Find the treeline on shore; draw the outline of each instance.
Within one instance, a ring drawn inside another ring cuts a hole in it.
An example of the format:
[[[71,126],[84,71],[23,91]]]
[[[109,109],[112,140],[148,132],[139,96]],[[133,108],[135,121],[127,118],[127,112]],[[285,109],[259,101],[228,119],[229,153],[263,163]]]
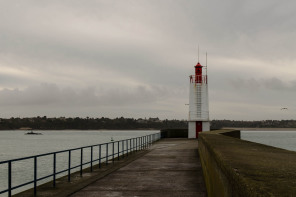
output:
[[[267,120],[251,121],[247,121],[229,120],[212,120],[211,123],[211,129],[220,129],[224,127],[229,127],[248,128],[296,128],[296,120]]]
[[[55,118],[48,118],[45,116],[42,117],[38,116],[39,117],[27,118],[12,118],[14,117],[8,119],[0,118],[0,130],[30,129],[35,130],[56,130],[73,129],[86,130],[109,129],[127,129],[131,130],[136,129],[172,129],[170,128],[179,129],[186,129],[188,126],[188,122],[185,120],[167,120],[169,119],[161,120],[158,118],[154,118],[142,119],[126,118],[122,117],[113,119],[104,117],[98,118],[78,118],[80,117],[72,118],[67,118],[63,117]],[[296,128],[296,120],[273,120],[251,121],[223,120],[211,120],[211,130],[220,129],[226,127],[237,127],[260,128]]]
[[[39,117],[27,118],[18,118],[0,119],[0,130],[28,129],[37,130],[60,130],[71,129],[86,130],[109,129],[127,129],[131,130],[136,129],[154,129],[177,128],[187,128],[187,122],[183,120],[161,120],[158,118],[138,119],[130,118],[125,118],[121,117],[112,119],[103,117],[101,118],[82,118],[78,117],[74,118],[67,118],[63,117],[55,118],[48,118],[45,116],[42,117],[38,116]]]

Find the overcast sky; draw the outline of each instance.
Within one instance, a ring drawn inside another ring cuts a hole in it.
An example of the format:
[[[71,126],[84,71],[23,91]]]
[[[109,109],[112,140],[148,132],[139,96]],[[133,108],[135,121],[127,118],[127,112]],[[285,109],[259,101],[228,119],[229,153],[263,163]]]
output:
[[[296,2],[291,0],[282,1],[274,0],[185,0],[87,0],[22,0],[0,0],[0,118],[41,116],[56,117],[127,117],[139,118],[158,117],[162,119],[187,119],[188,115],[189,75],[194,74],[194,67],[198,59],[198,43],[200,47],[200,63],[205,65],[205,55],[208,51],[208,62],[210,113],[210,119],[260,120],[269,119],[296,119]],[[284,106],[289,110],[281,110]]]

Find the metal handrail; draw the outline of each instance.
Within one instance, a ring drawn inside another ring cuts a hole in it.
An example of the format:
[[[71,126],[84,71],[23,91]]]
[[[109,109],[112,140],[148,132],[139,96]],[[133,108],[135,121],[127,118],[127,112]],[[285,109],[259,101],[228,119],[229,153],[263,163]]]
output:
[[[34,196],[36,196],[37,192],[38,181],[40,181],[53,176],[53,187],[56,187],[56,176],[63,173],[68,172],[68,182],[72,181],[71,180],[71,170],[75,169],[80,167],[80,174],[82,177],[83,169],[84,165],[90,164],[90,171],[93,172],[93,162],[99,162],[97,167],[101,168],[101,164],[105,161],[105,165],[108,165],[109,158],[112,158],[112,163],[114,163],[116,156],[119,161],[121,155],[123,159],[124,157],[128,157],[129,153],[136,152],[140,150],[147,149],[154,142],[160,139],[160,133],[153,134],[122,140],[105,143],[86,146],[59,151],[42,154],[20,158],[10,160],[2,161],[1,160],[0,165],[7,164],[8,166],[8,188],[4,190],[0,191],[0,194],[7,193],[9,197],[12,196],[12,191],[30,184],[34,184]],[[16,186],[12,186],[12,165],[14,162],[23,161],[30,159],[34,159],[34,180],[29,181]],[[37,171],[38,173],[37,164],[38,158],[43,157],[49,155],[53,155],[53,174],[49,174],[39,178],[37,178]],[[57,154],[63,153],[68,152],[68,168],[63,170],[57,171],[57,165],[56,158]],[[80,150],[80,164],[75,166],[71,166],[71,153],[76,150]],[[84,149],[88,149],[86,148],[90,148],[90,161],[83,162],[83,157]],[[94,147],[99,148],[99,155],[98,159],[93,159],[93,153]],[[106,150],[106,154],[102,158],[102,147],[105,146]],[[112,147],[112,153],[109,154],[108,148],[111,143]],[[115,151],[115,144],[117,144],[117,151]],[[120,151],[120,143],[122,147]]]

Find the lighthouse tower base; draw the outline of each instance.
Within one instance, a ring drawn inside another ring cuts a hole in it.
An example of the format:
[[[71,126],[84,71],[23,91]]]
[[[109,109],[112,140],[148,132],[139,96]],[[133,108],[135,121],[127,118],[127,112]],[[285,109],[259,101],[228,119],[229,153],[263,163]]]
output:
[[[198,136],[199,132],[208,131],[210,131],[210,122],[208,121],[189,121],[188,124],[189,122],[188,129],[188,138],[198,138]]]

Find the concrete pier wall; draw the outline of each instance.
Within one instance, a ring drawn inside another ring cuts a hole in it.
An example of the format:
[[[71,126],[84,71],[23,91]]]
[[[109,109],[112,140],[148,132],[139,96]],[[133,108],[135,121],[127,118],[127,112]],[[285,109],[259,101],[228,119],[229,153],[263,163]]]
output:
[[[201,133],[199,137],[199,152],[208,194],[208,196],[217,196],[221,197],[226,196],[248,197],[253,196],[296,196],[296,152],[281,149],[256,143],[246,141],[238,139],[240,135],[240,131],[230,130],[219,130],[215,131]]]
[[[162,129],[161,132],[161,138],[188,138],[188,129]]]

